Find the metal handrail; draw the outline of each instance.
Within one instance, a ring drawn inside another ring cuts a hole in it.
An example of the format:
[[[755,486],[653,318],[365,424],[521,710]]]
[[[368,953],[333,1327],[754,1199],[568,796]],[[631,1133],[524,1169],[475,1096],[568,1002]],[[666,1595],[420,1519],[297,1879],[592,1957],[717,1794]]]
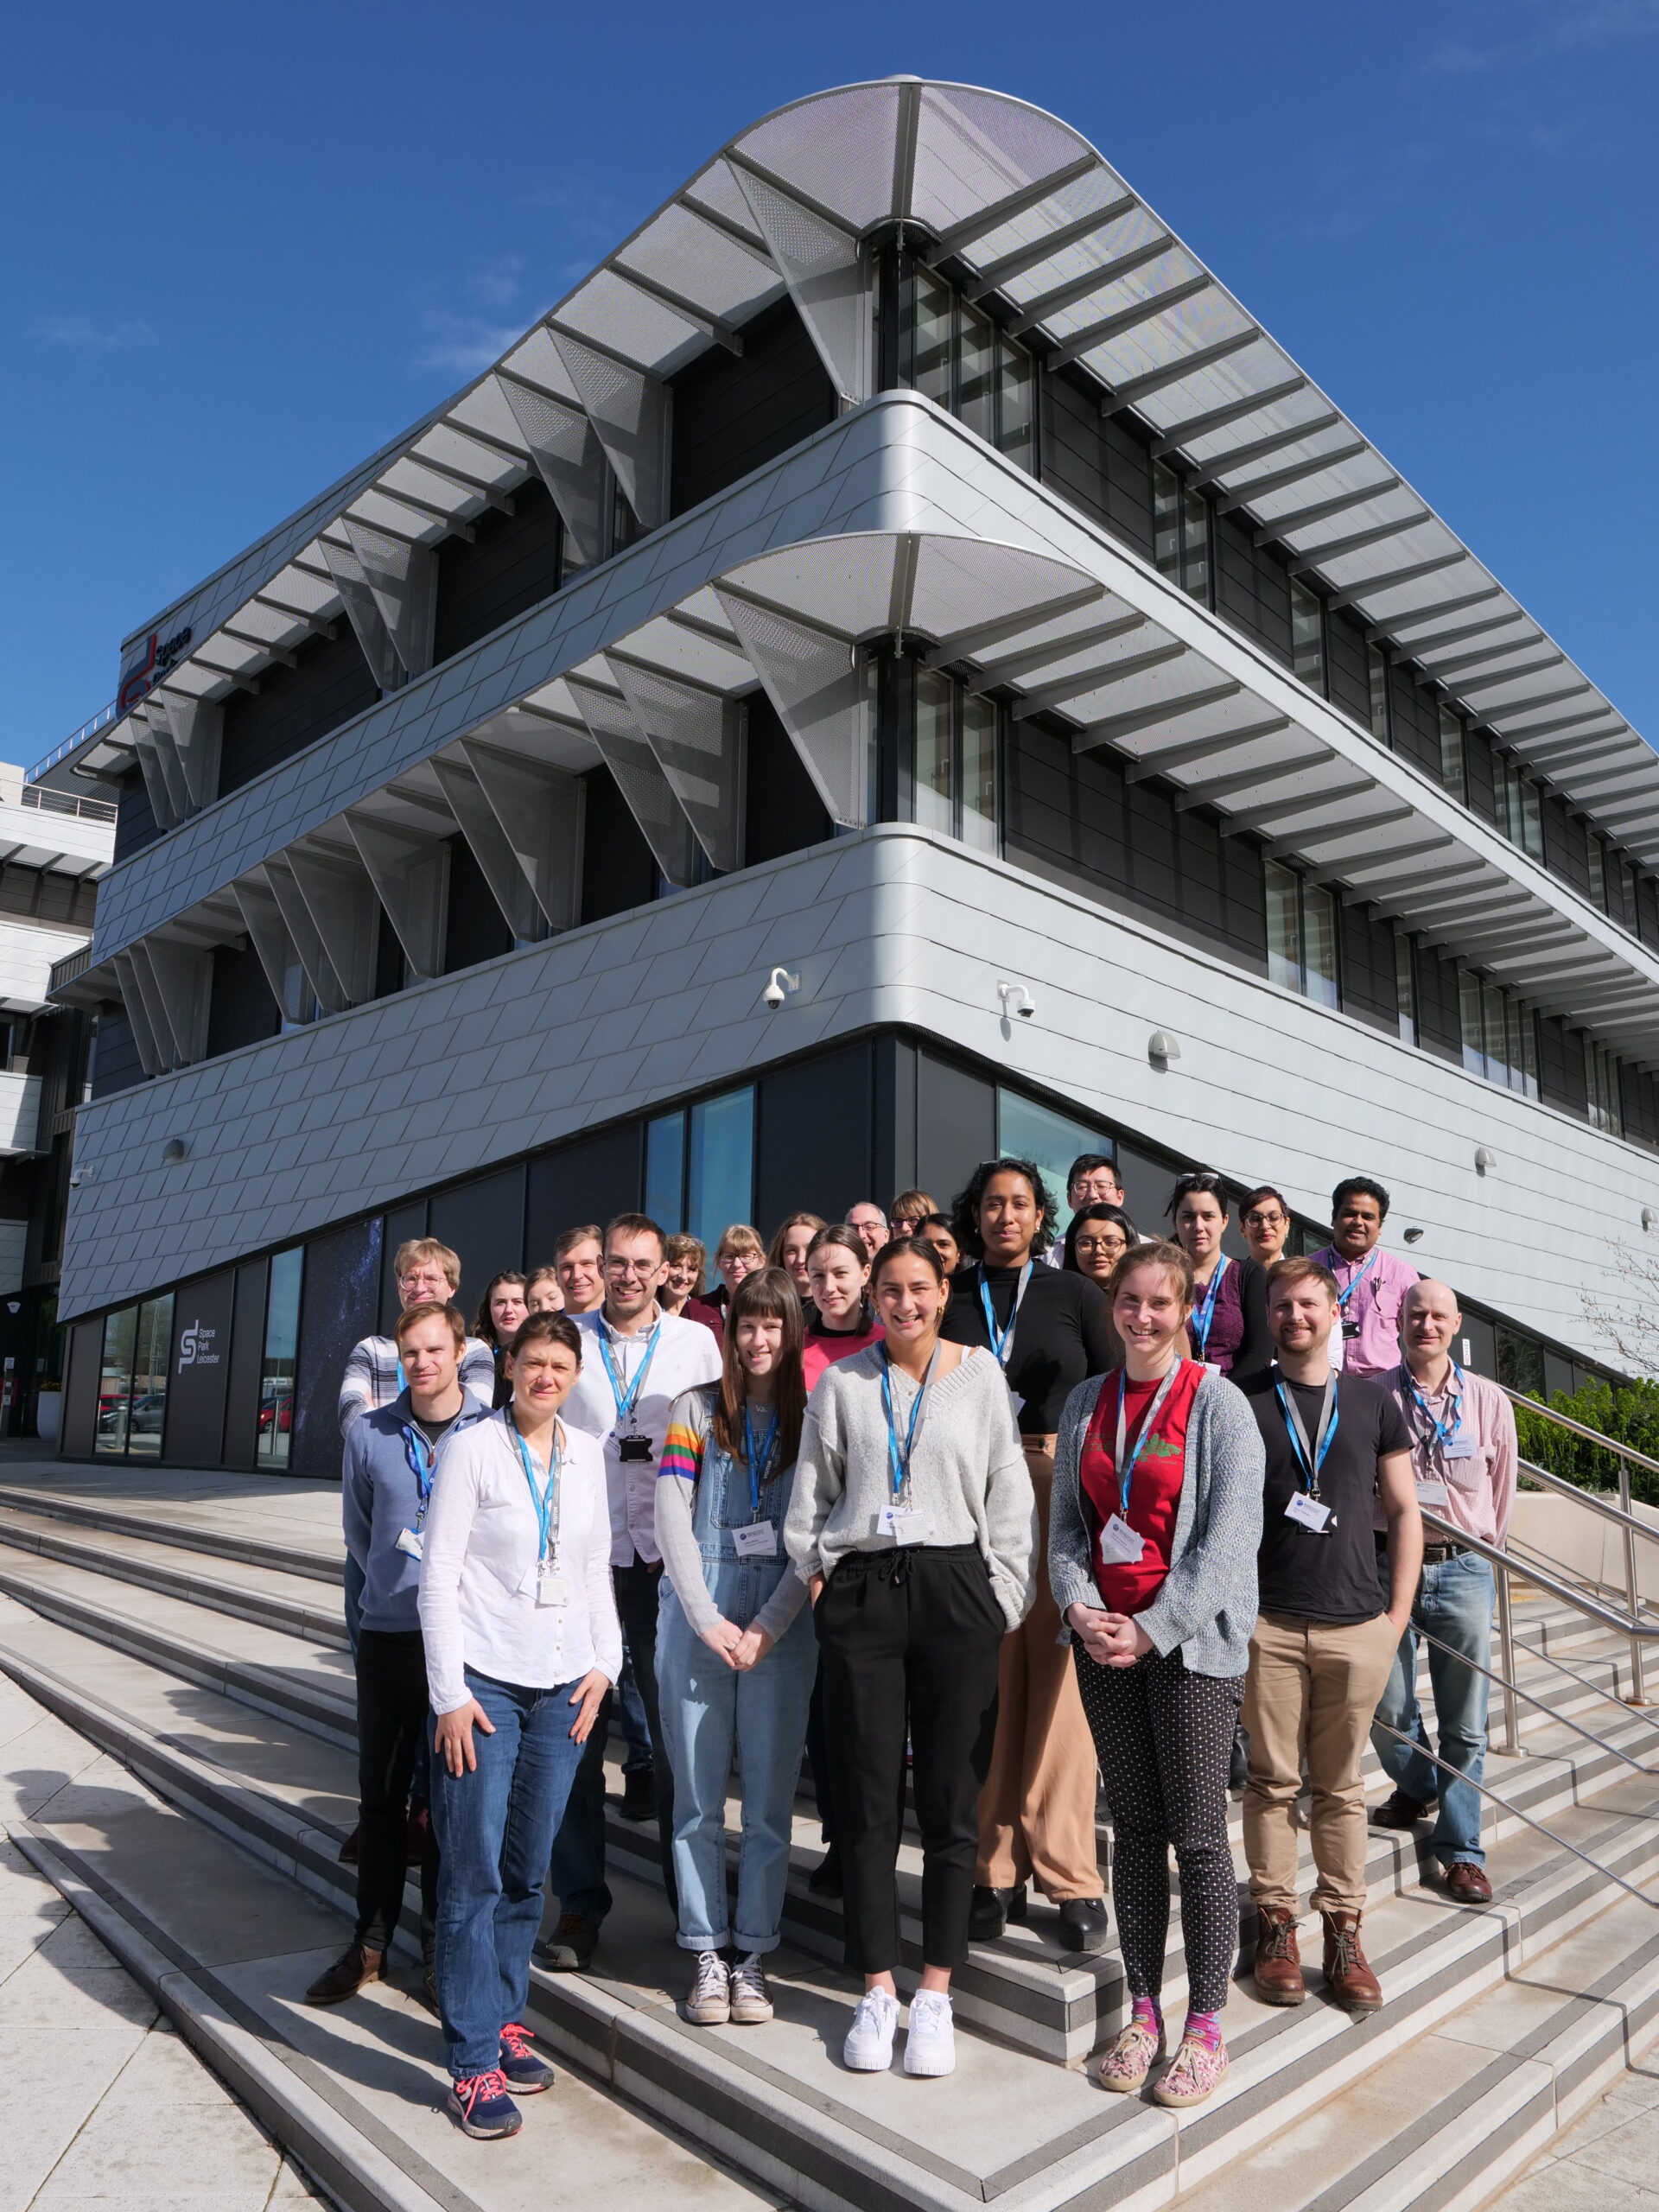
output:
[[[1642,1903],[1659,1909],[1659,1897],[1651,1897],[1578,1846],[1566,1839],[1514,1803],[1445,1759],[1426,1749],[1421,1743],[1385,1722],[1374,1719],[1372,1724],[1445,1773],[1468,1785],[1591,1867]],[[1632,1814],[1630,1818],[1644,1817]]]
[[[1649,1767],[1574,1718],[1551,1707],[1545,1700],[1450,1646],[1420,1627],[1415,1631],[1424,1643],[1440,1650],[1459,1665],[1484,1675],[1488,1681],[1521,1698],[1546,1713],[1554,1723],[1565,1726],[1649,1778],[1659,1778],[1659,1767]],[[1586,1684],[1592,1694],[1628,1712],[1624,1700]]]
[[[1517,1456],[1517,1467],[1521,1473],[1556,1493],[1568,1495],[1592,1511],[1631,1529],[1637,1535],[1659,1543],[1659,1528],[1639,1518],[1601,1493],[1588,1491],[1567,1479]]]
[[[1643,1641],[1659,1641],[1659,1620],[1646,1622],[1621,1612],[1562,1581],[1549,1572],[1523,1562],[1525,1579],[1621,1633]],[[1516,1563],[1503,1549],[1489,1544],[1425,1507],[1422,1520],[1464,1548],[1473,1551],[1505,1573]]]

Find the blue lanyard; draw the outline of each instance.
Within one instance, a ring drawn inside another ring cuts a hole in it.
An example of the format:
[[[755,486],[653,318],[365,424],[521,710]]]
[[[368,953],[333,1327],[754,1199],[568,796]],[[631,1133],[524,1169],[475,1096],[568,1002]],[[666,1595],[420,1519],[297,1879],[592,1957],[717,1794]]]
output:
[[[1190,1326],[1201,1359],[1205,1356],[1214,1317],[1219,1287],[1230,1263],[1226,1255],[1218,1258],[1202,1305],[1193,1316]]]
[[[557,1424],[556,1421],[550,1448],[549,1468],[544,1490],[538,1491],[532,1456],[508,1408],[505,1417],[516,1443],[538,1524],[538,1565],[546,1562],[550,1548],[556,1553],[558,1525],[557,1509],[557,1480],[560,1466]]]
[[[1295,1455],[1300,1465],[1309,1496],[1318,1496],[1320,1473],[1338,1425],[1339,1412],[1333,1375],[1326,1382],[1321,1433],[1310,1458],[1310,1446],[1299,1409],[1290,1400],[1282,1381],[1275,1376],[1274,1387]]]
[[[1000,1365],[1006,1370],[1020,1308],[1033,1274],[1033,1262],[1027,1259],[1020,1274],[1007,1326],[999,1331],[983,1263],[979,1268],[979,1293],[990,1347]]]
[[[1127,1521],[1134,1471],[1153,1433],[1156,1419],[1184,1363],[1178,1358],[1162,1380],[1142,1422],[1135,1444],[1126,1458],[1126,1370],[1119,1370],[1115,1462],[1120,1487],[1120,1516]]]
[[[1350,1300],[1378,1258],[1380,1248],[1374,1248],[1357,1274],[1351,1280],[1346,1288],[1338,1290],[1338,1308],[1345,1312]]]
[[[744,1422],[753,1516],[757,1522],[760,1516],[760,1493],[778,1433],[779,1414],[774,1408],[762,1445],[757,1449],[751,1409],[746,1399],[744,1408]]]
[[[435,1449],[422,1432],[406,1424],[402,1432],[407,1465],[416,1481],[418,1503],[416,1527],[418,1533],[423,1528],[431,1492],[435,1460]]]
[[[595,1332],[613,1395],[618,1426],[633,1420],[634,1412],[655,1351],[662,1325],[660,1319],[653,1325],[639,1369],[625,1395],[607,1338],[605,1322],[601,1317]]]
[[[899,1443],[891,1384],[892,1361],[884,1342],[882,1345],[882,1394],[888,1434],[890,1475],[893,1497],[899,1497],[908,1484],[910,1462],[925,1392],[932,1377],[938,1354],[937,1346],[917,1391],[911,1412],[902,1454]]]
[[[1456,1378],[1457,1390],[1452,1399],[1450,1421],[1439,1419],[1433,1414],[1408,1363],[1402,1361],[1402,1370],[1409,1385],[1414,1400],[1433,1432],[1428,1441],[1431,1452],[1460,1433],[1462,1404],[1465,1382],[1463,1371],[1454,1358],[1450,1363],[1452,1374]]]

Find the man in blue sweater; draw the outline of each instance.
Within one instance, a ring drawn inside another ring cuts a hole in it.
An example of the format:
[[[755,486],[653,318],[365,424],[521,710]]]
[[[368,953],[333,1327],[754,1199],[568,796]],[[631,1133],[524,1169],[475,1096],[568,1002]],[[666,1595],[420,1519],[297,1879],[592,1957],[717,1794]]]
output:
[[[398,1318],[394,1336],[406,1386],[393,1402],[354,1421],[345,1442],[342,1511],[346,1548],[363,1580],[362,1624],[355,1655],[359,1757],[360,1832],[356,1929],[347,1949],[306,1992],[308,2003],[338,2003],[380,1975],[404,1898],[410,1777],[428,1713],[425,1661],[416,1605],[424,1527],[441,1444],[448,1435],[488,1415],[488,1408],[463,1393],[458,1372],[467,1338],[463,1319],[454,1305],[430,1300],[410,1306]],[[429,1983],[436,1900],[436,1853],[429,1836],[422,1870],[422,1942]]]

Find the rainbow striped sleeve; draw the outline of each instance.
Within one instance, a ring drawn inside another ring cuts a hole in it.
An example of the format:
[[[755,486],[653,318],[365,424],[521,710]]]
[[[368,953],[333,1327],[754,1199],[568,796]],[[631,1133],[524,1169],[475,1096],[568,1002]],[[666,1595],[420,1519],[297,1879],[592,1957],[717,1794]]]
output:
[[[695,1484],[699,1478],[703,1440],[697,1429],[685,1422],[676,1421],[670,1422],[658,1465],[658,1478],[677,1476]]]

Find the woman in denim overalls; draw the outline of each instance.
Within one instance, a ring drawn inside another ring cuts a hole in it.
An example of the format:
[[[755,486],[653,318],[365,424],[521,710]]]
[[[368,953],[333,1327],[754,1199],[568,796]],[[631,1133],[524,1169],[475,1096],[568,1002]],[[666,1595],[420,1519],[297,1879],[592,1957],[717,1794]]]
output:
[[[663,1734],[672,1770],[679,1945],[698,1956],[686,2017],[696,2024],[758,2024],[773,2017],[762,1961],[779,1943],[795,1798],[817,1654],[804,1589],[781,1541],[804,1405],[802,1306],[791,1280],[771,1267],[741,1281],[733,1296],[724,1337],[722,1380],[683,1395],[673,1406],[658,1474],[657,1531],[664,1561],[656,1660]],[[724,1808],[734,1744],[741,1790],[742,1820],[735,1931],[728,1911]]]

